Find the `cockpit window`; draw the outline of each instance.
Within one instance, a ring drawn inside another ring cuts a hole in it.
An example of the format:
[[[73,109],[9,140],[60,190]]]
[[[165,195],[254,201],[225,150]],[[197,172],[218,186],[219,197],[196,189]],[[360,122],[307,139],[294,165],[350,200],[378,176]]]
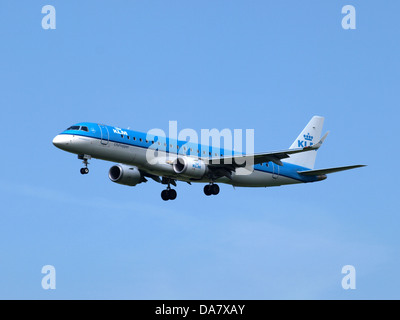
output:
[[[79,130],[80,128],[80,126],[72,126],[67,129],[68,130]]]
[[[67,129],[66,128],[66,132],[68,130],[79,130],[89,132],[88,127],[86,126],[72,126]]]

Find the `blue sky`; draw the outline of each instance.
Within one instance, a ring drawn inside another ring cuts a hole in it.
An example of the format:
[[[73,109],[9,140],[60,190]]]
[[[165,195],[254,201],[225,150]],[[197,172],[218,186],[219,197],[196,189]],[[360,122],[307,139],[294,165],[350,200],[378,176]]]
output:
[[[2,46],[0,64],[2,131],[2,156],[0,234],[0,299],[27,299],[399,299],[399,226],[396,161],[400,154],[394,143],[398,137],[400,29],[398,15],[400,4],[396,1],[240,1],[236,0],[202,1],[19,1],[3,0],[0,4],[0,34]],[[151,182],[131,188],[111,183],[107,175],[112,163],[92,159],[88,176],[79,175],[81,164],[75,156],[56,149],[51,142],[54,136],[72,124],[83,121],[97,122],[144,131],[154,128],[168,129],[168,120],[178,120],[178,129],[255,129],[255,152],[287,148],[313,115],[325,116],[324,130],[331,132],[318,154],[316,168],[363,163],[369,167],[331,175],[324,182],[273,188],[245,189],[222,185],[219,196],[205,197],[201,185],[178,183],[178,200],[165,202],[160,199],[161,185]],[[342,7],[348,3],[356,8],[357,21],[356,30],[341,29]],[[57,30],[43,30],[41,9],[46,3],[56,7]],[[53,265],[56,270],[56,290],[42,290],[43,265]],[[356,270],[356,290],[342,290],[343,265],[353,265]]]

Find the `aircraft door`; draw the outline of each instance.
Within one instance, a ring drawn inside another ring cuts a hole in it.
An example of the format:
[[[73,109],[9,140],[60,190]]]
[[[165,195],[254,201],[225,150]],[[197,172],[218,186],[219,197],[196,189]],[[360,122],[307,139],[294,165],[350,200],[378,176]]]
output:
[[[272,169],[272,178],[274,179],[278,179],[279,173],[279,168],[280,166],[272,162],[271,161]]]
[[[104,125],[100,125],[99,123],[98,127],[99,125],[101,136],[101,144],[106,145],[108,144],[109,140],[109,133],[108,128]]]

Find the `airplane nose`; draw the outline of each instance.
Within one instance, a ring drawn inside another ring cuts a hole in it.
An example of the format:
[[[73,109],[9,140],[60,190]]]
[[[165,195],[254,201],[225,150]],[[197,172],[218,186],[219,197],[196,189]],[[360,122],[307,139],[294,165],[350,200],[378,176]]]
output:
[[[54,146],[55,146],[62,149],[63,148],[65,148],[70,142],[70,138],[66,135],[57,135],[53,140],[52,142]]]

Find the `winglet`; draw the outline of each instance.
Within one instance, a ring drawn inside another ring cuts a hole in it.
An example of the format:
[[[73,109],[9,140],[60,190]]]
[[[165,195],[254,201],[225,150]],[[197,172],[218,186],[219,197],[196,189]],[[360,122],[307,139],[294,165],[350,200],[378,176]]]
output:
[[[320,147],[321,146],[328,135],[329,133],[329,131],[327,131],[317,144],[320,145],[317,147]]]
[[[325,134],[320,140],[317,144],[307,147],[303,148],[305,149],[307,148],[315,150],[319,149],[328,135],[329,133],[329,132],[328,130]]]

